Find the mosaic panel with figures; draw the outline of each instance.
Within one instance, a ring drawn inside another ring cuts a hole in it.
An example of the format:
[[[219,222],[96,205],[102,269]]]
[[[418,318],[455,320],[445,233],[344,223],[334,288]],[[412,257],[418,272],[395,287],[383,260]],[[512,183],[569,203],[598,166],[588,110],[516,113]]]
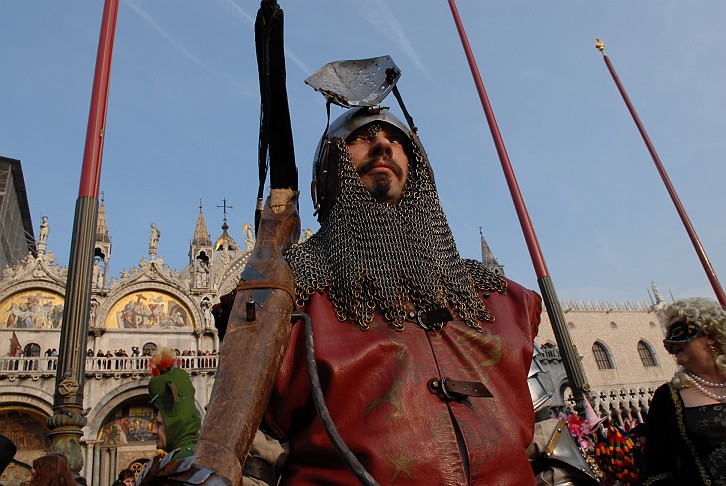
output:
[[[45,419],[22,410],[6,410],[0,412],[0,434],[8,438],[16,445],[18,452],[27,451],[34,451],[45,450],[49,445],[49,441],[47,436],[48,430],[41,422]]]
[[[104,445],[125,445],[133,443],[139,443],[147,441],[155,441],[151,434],[154,424],[155,412],[152,406],[146,405],[128,405],[117,408],[109,418],[99,432],[98,439]]]
[[[3,301],[0,305],[0,318],[6,328],[31,329],[59,329],[62,323],[64,296],[55,293],[39,289],[31,289],[14,294]]]
[[[171,295],[156,291],[138,291],[124,297],[113,305],[105,320],[105,328],[110,329],[179,329],[190,330],[187,328],[193,327],[189,311],[184,305]]]
[[[0,412],[0,434],[8,438],[16,445],[17,449],[14,459],[0,476],[0,484],[8,486],[17,486],[26,485],[33,459],[45,455],[50,443],[48,437],[48,430],[44,425],[45,417],[35,412],[19,409],[5,409]]]

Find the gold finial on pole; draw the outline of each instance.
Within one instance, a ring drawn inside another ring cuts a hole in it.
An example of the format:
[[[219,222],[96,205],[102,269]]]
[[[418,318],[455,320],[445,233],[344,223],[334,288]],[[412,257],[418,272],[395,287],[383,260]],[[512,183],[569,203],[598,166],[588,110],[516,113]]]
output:
[[[596,41],[595,46],[603,55],[605,54],[604,51],[605,46],[603,42],[598,38],[596,38]]]

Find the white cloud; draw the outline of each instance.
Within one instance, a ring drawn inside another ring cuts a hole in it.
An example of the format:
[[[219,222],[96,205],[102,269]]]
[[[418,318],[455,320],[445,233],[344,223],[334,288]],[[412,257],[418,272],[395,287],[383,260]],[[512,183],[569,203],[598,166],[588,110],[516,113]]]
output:
[[[393,14],[384,0],[365,0],[363,1],[354,3],[360,14],[382,34],[394,42],[403,53],[411,59],[418,69],[425,73],[426,69],[419,55],[406,35],[402,25]]]
[[[237,80],[232,78],[227,74],[219,71],[206,64],[187,48],[179,42],[160,25],[155,20],[152,16],[133,1],[126,1],[125,3],[150,26],[180,53],[186,58],[203,69],[210,74],[227,82],[247,96],[254,96],[256,92]]]

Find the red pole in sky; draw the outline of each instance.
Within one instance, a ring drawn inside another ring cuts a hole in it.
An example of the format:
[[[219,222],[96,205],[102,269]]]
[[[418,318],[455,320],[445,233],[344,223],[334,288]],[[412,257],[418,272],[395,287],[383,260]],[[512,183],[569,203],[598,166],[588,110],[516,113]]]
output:
[[[532,261],[542,295],[557,343],[576,405],[576,411],[583,416],[585,412],[584,401],[590,390],[578,353],[572,343],[562,309],[546,266],[532,223],[530,219],[505,147],[479,71],[454,0],[448,0],[474,80],[496,148]]]
[[[672,200],[696,251],[719,302],[722,306],[726,307],[726,297],[714,270],[689,218],[677,194],[643,125],[614,69],[613,65],[604,51],[604,43],[596,38],[596,48],[602,53],[604,61],[628,109],[641,135]]]
[[[79,192],[79,198],[88,196],[98,199],[102,158],[103,142],[105,131],[111,64],[119,0],[106,0],[104,9],[98,48],[85,146],[82,171]]]

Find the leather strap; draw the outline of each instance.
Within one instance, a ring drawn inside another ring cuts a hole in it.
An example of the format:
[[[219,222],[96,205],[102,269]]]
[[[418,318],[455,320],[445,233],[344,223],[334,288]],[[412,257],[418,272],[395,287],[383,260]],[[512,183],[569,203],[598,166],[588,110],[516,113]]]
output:
[[[433,393],[439,394],[448,400],[455,400],[467,397],[493,397],[492,393],[488,390],[484,384],[478,382],[458,380],[454,380],[445,376],[441,378],[432,378],[428,383],[429,390]]]
[[[285,291],[295,303],[295,291],[291,286],[270,280],[250,280],[248,281],[242,281],[236,286],[235,291],[251,290],[258,289],[279,289]]]
[[[244,476],[255,478],[272,486],[277,485],[279,477],[276,473],[274,467],[265,461],[257,457],[248,454],[242,470]]]

